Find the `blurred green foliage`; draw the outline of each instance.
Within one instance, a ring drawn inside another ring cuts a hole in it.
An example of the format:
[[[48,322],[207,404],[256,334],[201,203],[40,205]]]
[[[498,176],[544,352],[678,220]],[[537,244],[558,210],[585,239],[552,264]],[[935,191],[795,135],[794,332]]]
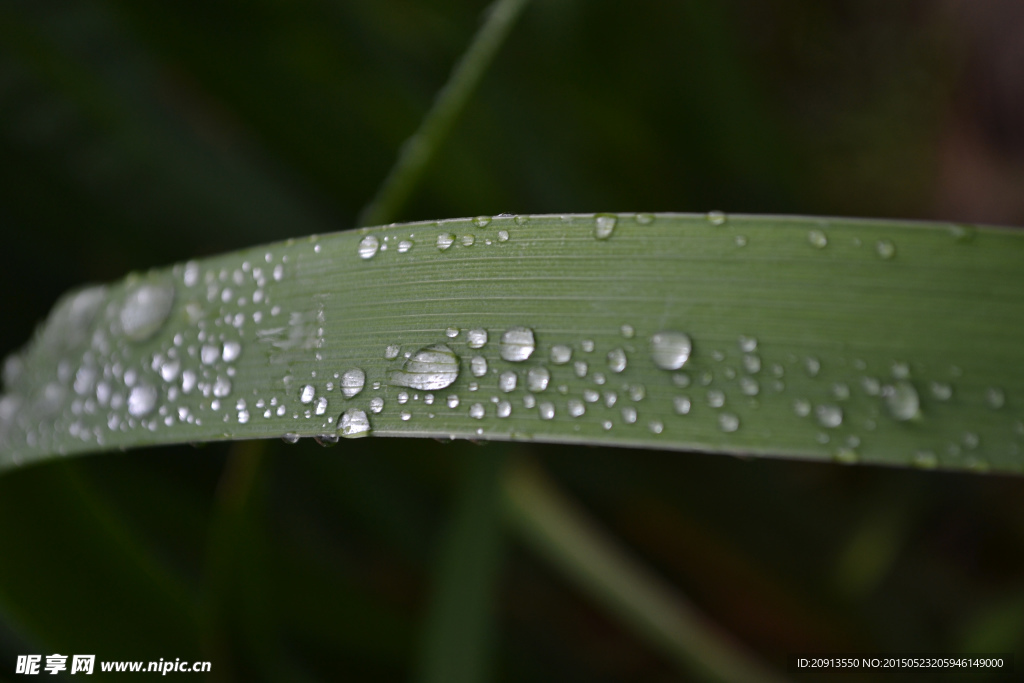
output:
[[[444,566],[501,563],[493,591],[482,585],[468,594],[487,601],[490,661],[481,667],[499,680],[666,680],[675,674],[666,662],[525,549],[458,520],[473,508],[473,464],[505,446],[368,439],[323,452],[314,444],[244,443],[102,455],[29,468],[0,477],[0,679],[12,678],[17,653],[92,653],[107,659],[210,658],[218,680],[404,680],[441,669],[422,648],[434,641],[428,607],[446,591]],[[1012,185],[1023,164],[990,128],[1024,82],[964,81],[986,71],[986,55],[1020,32],[988,32],[1011,3],[989,0],[966,9],[909,0],[751,0],[621,3],[598,0],[536,0],[527,9],[400,220],[515,212],[710,210],[835,214],[1024,222],[1024,207],[970,184],[979,178]],[[350,228],[480,23],[483,0],[176,0],[8,0],[0,6],[0,220],[3,229],[0,352],[20,347],[60,293],[83,282],[114,280],[128,271],[287,237]],[[786,652],[1024,650],[1024,480],[649,452],[521,445],[507,458],[535,457],[629,549],[762,658],[781,667]]]

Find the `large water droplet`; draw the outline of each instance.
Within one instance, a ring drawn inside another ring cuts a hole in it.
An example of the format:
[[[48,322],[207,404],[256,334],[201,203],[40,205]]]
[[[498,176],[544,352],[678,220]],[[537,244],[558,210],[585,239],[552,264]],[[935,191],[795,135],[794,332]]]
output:
[[[919,396],[913,385],[906,381],[902,380],[885,387],[881,390],[890,414],[894,419],[901,421],[911,420],[919,414]]]
[[[341,379],[340,387],[345,398],[352,398],[359,394],[365,386],[365,374],[363,370],[359,368],[353,368],[344,372]]]
[[[131,389],[128,398],[127,405],[129,414],[135,417],[144,417],[153,411],[155,407],[158,395],[157,390],[153,387],[147,384],[139,384]]]
[[[529,370],[527,374],[527,385],[530,391],[538,392],[547,390],[550,379],[550,373],[545,367],[534,367]]]
[[[376,255],[380,245],[378,238],[374,235],[370,234],[363,237],[358,246],[358,253],[359,257],[365,260],[371,259]]]
[[[662,331],[651,337],[651,352],[654,363],[660,368],[666,370],[678,370],[686,363],[692,350],[692,343],[690,337],[684,333],[675,331]]]
[[[503,359],[513,362],[519,362],[527,360],[532,354],[535,349],[534,333],[531,329],[524,327],[511,327],[503,333],[500,344],[500,354]]]
[[[405,363],[402,370],[390,372],[389,381],[394,385],[429,391],[442,389],[449,386],[457,380],[459,371],[459,358],[447,345],[439,344],[423,348],[413,354]]]
[[[339,428],[338,432],[342,437],[349,438],[357,438],[367,436],[371,433],[371,426],[367,415],[362,409],[352,408],[343,413],[339,419]]]
[[[617,223],[617,217],[610,214],[600,214],[595,217],[595,227],[594,234],[595,238],[602,240],[607,239],[612,235]]]
[[[119,313],[120,330],[123,335],[134,341],[142,341],[149,338],[161,328],[169,316],[174,300],[175,290],[171,282],[142,284],[136,287],[127,295]]]

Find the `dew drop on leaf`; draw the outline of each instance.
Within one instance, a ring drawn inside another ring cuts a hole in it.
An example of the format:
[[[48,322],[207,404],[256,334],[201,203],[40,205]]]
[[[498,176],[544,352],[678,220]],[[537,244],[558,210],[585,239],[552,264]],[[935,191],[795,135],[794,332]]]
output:
[[[500,354],[503,359],[512,362],[519,362],[527,360],[535,350],[534,332],[529,328],[523,327],[511,327],[503,333],[500,344]]]
[[[656,366],[665,370],[677,370],[683,367],[689,358],[692,350],[692,343],[690,337],[684,333],[675,331],[663,331],[651,336],[651,355]]]

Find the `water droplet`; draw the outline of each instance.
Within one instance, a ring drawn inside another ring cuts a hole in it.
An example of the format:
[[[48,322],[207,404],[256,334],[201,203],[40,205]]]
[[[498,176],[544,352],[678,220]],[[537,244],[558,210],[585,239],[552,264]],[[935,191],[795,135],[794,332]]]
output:
[[[326,411],[328,405],[328,401],[326,397],[320,397],[317,401],[315,409],[315,414],[318,416],[323,415]]]
[[[893,258],[896,250],[894,243],[889,240],[883,239],[876,242],[875,248],[876,252],[881,259],[886,260]]]
[[[885,386],[882,390],[882,394],[885,399],[890,415],[896,420],[905,421],[915,418],[919,413],[920,404],[917,391],[909,382],[902,380],[890,386]]]
[[[977,230],[973,225],[965,224],[953,224],[948,227],[948,232],[953,237],[955,242],[960,243],[970,243],[975,237]]]
[[[624,422],[628,424],[633,424],[637,422],[638,416],[637,410],[634,407],[628,406],[623,408],[621,412],[622,416]]]
[[[550,380],[550,373],[545,367],[534,367],[529,370],[527,376],[527,385],[530,391],[537,392],[546,391]]]
[[[384,354],[385,359],[390,360],[397,358],[400,352],[400,347],[397,345],[390,345],[386,347]]]
[[[833,396],[838,400],[847,400],[850,396],[850,390],[848,385],[842,382],[838,382],[833,385],[832,390]]]
[[[188,394],[196,387],[198,379],[195,372],[188,369],[182,372],[182,380],[181,387],[183,393]],[[105,383],[101,383],[97,388],[97,394],[99,399],[100,387],[102,386],[106,387]],[[101,404],[106,402],[102,399],[100,399]]]
[[[583,401],[576,399],[570,399],[567,404],[569,415],[575,418],[584,415],[586,410]]]
[[[489,225],[492,219],[491,216],[482,215],[474,218],[473,221],[474,225],[480,228],[484,228]]]
[[[721,431],[728,433],[736,432],[738,430],[740,423],[738,416],[732,413],[724,412],[719,415],[718,423]]]
[[[881,392],[881,385],[879,380],[875,378],[866,376],[861,379],[861,385],[867,395],[876,396]]]
[[[820,361],[816,357],[810,356],[804,359],[804,366],[807,373],[811,378],[817,376],[820,371],[821,367]]]
[[[457,408],[460,403],[460,398],[456,395],[449,395],[446,402],[448,407],[452,409]]]
[[[550,355],[552,363],[558,365],[562,365],[568,363],[572,356],[572,350],[569,346],[563,345],[554,345],[551,350]]]
[[[726,220],[726,214],[721,211],[714,210],[708,212],[706,217],[709,223],[714,226],[720,226],[724,224]]]
[[[447,338],[453,339],[459,336],[460,330],[454,327],[449,327],[444,331]]]
[[[455,243],[455,235],[446,232],[438,235],[437,240],[437,248],[442,251],[449,249]]]
[[[761,368],[761,361],[759,356],[749,354],[744,356],[742,362],[745,370],[751,374],[755,374],[759,372]]]
[[[686,373],[678,373],[673,375],[672,379],[674,385],[681,388],[685,388],[691,385],[691,377]]]
[[[472,247],[475,243],[475,235],[467,233],[462,236],[461,241],[464,247]]]
[[[586,402],[591,403],[595,403],[600,400],[600,395],[597,390],[590,389],[586,389],[583,393],[583,397]]]
[[[740,335],[738,339],[739,347],[744,353],[752,353],[757,349],[758,341],[755,337],[750,336]]]
[[[345,398],[353,398],[361,392],[365,384],[365,375],[364,371],[358,368],[353,368],[346,371],[341,378],[340,387]]]
[[[471,370],[474,376],[478,377],[482,377],[487,373],[488,365],[486,359],[482,356],[476,356],[471,359]]]
[[[478,328],[467,331],[467,342],[469,347],[473,349],[478,349],[483,347],[488,341],[488,334],[486,330]]]
[[[356,408],[351,408],[344,412],[339,419],[339,435],[346,438],[355,438],[367,436],[371,433],[371,426],[367,415],[363,410]]]
[[[384,406],[384,402],[383,398],[379,397],[373,397],[370,402],[370,408],[371,412],[375,413],[379,413],[383,410]]]
[[[793,402],[794,413],[800,417],[807,417],[811,411],[811,404],[806,399],[798,399]]]
[[[646,395],[646,390],[645,386],[641,384],[631,385],[627,388],[627,392],[631,400],[638,402],[644,399]]]
[[[485,410],[484,406],[480,403],[474,403],[470,408],[469,413],[470,417],[476,419],[483,419],[485,415]]]
[[[512,362],[519,362],[527,360],[532,354],[535,348],[534,332],[530,329],[525,327],[511,327],[503,333],[500,344],[500,354],[503,359]]]
[[[574,373],[577,377],[582,379],[586,377],[589,369],[588,363],[584,361],[576,361],[574,364]]]
[[[639,224],[644,225],[649,225],[655,220],[655,216],[653,214],[645,213],[641,213],[636,215],[635,219]]]
[[[555,414],[554,405],[550,402],[541,402],[538,407],[539,412],[541,419],[550,420],[554,418]]]
[[[300,440],[300,436],[296,433],[286,433],[281,437],[282,441],[288,444],[295,444]]]
[[[922,450],[915,453],[912,463],[915,467],[926,469],[935,469],[938,465],[938,459],[934,452]]]
[[[221,350],[218,346],[210,345],[203,345],[200,351],[200,358],[203,365],[214,365],[220,358]]]
[[[127,404],[129,414],[134,417],[141,418],[151,413],[155,407],[158,395],[157,390],[153,387],[147,384],[141,384],[132,388],[129,394]]]
[[[517,385],[517,374],[511,371],[506,371],[501,374],[499,378],[499,389],[506,393],[513,391]]]
[[[740,386],[743,393],[748,396],[756,396],[759,392],[759,384],[757,380],[751,377],[743,376],[739,382]]]
[[[446,388],[457,380],[459,371],[459,357],[445,344],[436,344],[419,350],[406,360],[401,370],[391,372],[389,378],[390,384],[422,390],[436,390]]]
[[[376,254],[380,245],[378,238],[374,235],[365,235],[358,245],[358,253],[359,257],[365,260],[373,258]]]
[[[174,299],[175,289],[170,282],[160,284],[152,283],[139,285],[129,292],[119,312],[120,332],[132,341],[143,341],[154,335],[163,325],[169,316]]]
[[[223,344],[222,358],[225,362],[230,363],[238,359],[240,355],[242,348],[241,344],[236,341],[228,341]]]
[[[931,382],[930,386],[933,397],[941,401],[947,401],[952,397],[953,389],[950,384],[939,382]]]
[[[723,392],[716,389],[712,389],[707,392],[706,398],[708,405],[714,408],[719,408],[725,405],[725,396]]]
[[[828,243],[827,237],[823,231],[816,229],[811,229],[808,234],[808,240],[811,245],[816,248],[821,249],[826,247]]]
[[[815,411],[816,417],[820,425],[827,428],[835,428],[841,426],[843,419],[843,413],[841,408],[834,405],[824,404],[816,406]]]
[[[497,238],[498,242],[506,242],[509,238],[509,234],[507,230],[502,229],[497,232]]]
[[[692,405],[690,398],[686,396],[677,396],[673,398],[673,406],[676,413],[680,415],[686,415],[690,412]]]
[[[859,457],[857,453],[854,449],[846,447],[841,447],[833,454],[833,460],[837,463],[847,465],[855,464],[859,461]]]
[[[398,248],[398,252],[401,254],[407,253],[413,246],[413,242],[409,240],[403,240],[399,242]]]
[[[218,376],[213,383],[212,391],[214,396],[220,398],[226,397],[230,394],[232,387],[231,380],[223,376]]]
[[[612,372],[621,373],[627,366],[627,358],[623,349],[618,348],[611,351],[607,354],[607,359],[609,368]]]
[[[673,331],[662,331],[651,337],[651,352],[653,360],[656,366],[665,370],[678,370],[687,362],[692,350],[692,343],[690,337],[684,333]]]
[[[311,385],[305,385],[302,389],[300,393],[300,402],[303,404],[308,404],[312,402],[314,398],[315,394],[315,388]]]
[[[980,437],[976,433],[970,432],[965,432],[962,437],[962,442],[966,448],[972,450],[977,448],[980,443]]]
[[[497,417],[502,418],[506,418],[510,416],[512,411],[511,403],[506,400],[500,400],[496,406],[496,411]]]
[[[739,247],[743,247],[747,245],[748,241],[746,237],[742,235],[736,235],[735,240],[735,244]]]
[[[402,411],[400,414],[400,419],[403,421],[409,421],[412,417],[411,413],[410,413],[406,411]]]
[[[408,392],[404,391],[400,391],[397,395],[397,401],[401,406],[408,402],[409,398]]]
[[[655,434],[660,434],[663,432],[664,426],[662,422],[657,420],[652,420],[654,421],[649,422],[648,427],[651,432]]]
[[[985,396],[987,404],[993,409],[999,409],[1003,407],[1005,403],[1005,395],[1002,389],[995,387],[991,387],[986,390]]]
[[[620,331],[623,337],[627,339],[632,339],[635,335],[635,330],[633,326],[628,324],[625,324],[620,327]]]
[[[607,239],[612,235],[617,223],[617,217],[609,214],[600,214],[595,217],[595,224],[594,235],[596,239],[603,240]]]

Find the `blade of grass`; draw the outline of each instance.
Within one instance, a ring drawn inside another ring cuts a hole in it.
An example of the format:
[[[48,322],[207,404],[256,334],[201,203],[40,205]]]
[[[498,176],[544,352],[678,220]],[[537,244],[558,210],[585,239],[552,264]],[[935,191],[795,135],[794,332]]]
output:
[[[149,444],[294,435],[337,438],[345,426],[356,435],[415,436],[583,443],[963,469],[1023,470],[1024,351],[1024,234],[1008,230],[904,222],[784,217],[621,214],[482,218],[391,226],[275,244],[133,276],[121,283],[71,294],[60,302],[30,347],[5,362],[6,395],[0,401],[0,468],[51,456]],[[670,343],[687,334],[693,350]]]
[[[508,471],[503,483],[503,495],[509,524],[526,543],[564,572],[575,586],[580,587],[643,640],[667,656],[685,673],[707,680],[737,682],[764,682],[781,680],[704,617],[690,603],[632,558],[557,490],[536,466],[521,462]]]
[[[466,105],[503,42],[526,4],[527,0],[497,0],[488,8],[485,21],[476,34],[467,50],[455,66],[447,82],[437,94],[434,102],[415,133],[401,145],[397,160],[370,203],[363,209],[356,223],[361,226],[387,223],[397,216],[414,189],[430,161]]]
[[[504,449],[478,456],[471,461],[440,550],[429,611],[423,623],[422,652],[416,678],[423,683],[470,683],[486,680],[493,627],[494,595],[500,567],[502,536],[500,495],[502,466],[505,460]]]

